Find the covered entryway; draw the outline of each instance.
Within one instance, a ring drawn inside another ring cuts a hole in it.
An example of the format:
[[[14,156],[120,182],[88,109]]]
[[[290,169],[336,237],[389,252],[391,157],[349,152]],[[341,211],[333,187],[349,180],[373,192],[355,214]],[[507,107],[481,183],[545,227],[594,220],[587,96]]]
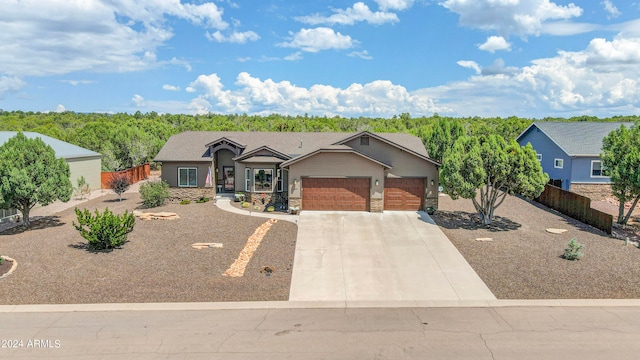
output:
[[[370,183],[370,178],[302,178],[302,210],[327,210],[350,211],[369,211],[369,205]]]
[[[384,210],[421,210],[425,191],[425,178],[385,178],[384,195]]]

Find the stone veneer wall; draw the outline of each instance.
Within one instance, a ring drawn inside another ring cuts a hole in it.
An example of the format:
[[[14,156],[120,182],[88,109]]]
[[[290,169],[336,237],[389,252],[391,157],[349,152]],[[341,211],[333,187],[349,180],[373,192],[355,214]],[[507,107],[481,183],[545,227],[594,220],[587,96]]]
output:
[[[186,199],[193,201],[197,200],[203,197],[214,198],[215,196],[215,188],[169,188],[169,202],[179,202]]]
[[[611,184],[582,184],[572,183],[571,186],[570,191],[587,197],[595,201],[599,201],[612,196],[612,189]]]
[[[437,211],[438,207],[438,198],[437,196],[435,197],[426,197],[424,203],[424,209],[425,211],[428,207],[432,207],[436,209]]]
[[[265,193],[255,193],[243,192],[245,196],[246,201],[253,203],[254,202],[257,204],[262,204],[262,200],[264,199],[264,203],[265,205],[270,203],[275,204],[280,204],[284,203],[286,204],[288,196],[287,197],[287,192]]]
[[[289,198],[288,203],[288,205],[291,209],[291,207],[295,207],[301,210],[302,200],[301,198]]]
[[[370,212],[378,213],[379,212],[383,212],[384,204],[384,200],[381,198],[372,198],[370,201]]]

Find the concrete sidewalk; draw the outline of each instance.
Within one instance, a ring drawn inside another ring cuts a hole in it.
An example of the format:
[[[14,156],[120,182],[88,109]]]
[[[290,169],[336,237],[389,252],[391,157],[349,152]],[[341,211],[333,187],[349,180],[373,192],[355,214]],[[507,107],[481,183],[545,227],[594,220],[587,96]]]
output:
[[[425,212],[411,212],[389,211],[382,213],[354,212],[314,212],[303,212],[300,216],[289,301],[344,301],[348,302],[369,301],[391,302],[396,301],[432,301],[495,300],[495,297],[463,257]]]
[[[283,214],[284,213],[274,212],[269,213],[267,212],[260,212],[250,211],[239,209],[231,205],[231,200],[229,197],[221,196],[216,198],[216,206],[222,210],[242,215],[249,216],[265,218],[272,218],[280,220],[289,221],[298,224],[299,215]]]

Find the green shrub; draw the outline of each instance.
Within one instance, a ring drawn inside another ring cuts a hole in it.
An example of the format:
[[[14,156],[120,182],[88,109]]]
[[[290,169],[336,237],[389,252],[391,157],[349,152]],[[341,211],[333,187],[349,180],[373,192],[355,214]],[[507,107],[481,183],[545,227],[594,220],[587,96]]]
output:
[[[564,251],[563,258],[569,260],[577,260],[583,257],[583,255],[580,250],[584,247],[584,245],[577,242],[577,239],[574,237],[568,242],[567,247]]]
[[[94,217],[86,208],[83,212],[77,208],[74,209],[77,216],[78,224],[73,221],[73,225],[88,242],[90,250],[105,250],[119,247],[126,242],[127,234],[134,230],[135,216],[127,211],[122,215],[115,215],[106,208],[102,215],[96,208]]]
[[[195,202],[197,203],[205,203],[209,201],[210,199],[207,197],[202,197]]]
[[[242,208],[249,208],[250,204],[247,202],[242,202],[241,205]]]
[[[185,199],[181,201],[180,202],[181,205],[185,205],[190,204],[191,201],[189,199]]]
[[[75,189],[76,195],[82,199],[91,192],[90,187],[90,186],[86,181],[86,180],[83,175],[81,177],[77,179],[77,186]]]
[[[268,206],[266,210],[268,212],[273,212],[275,211],[275,207],[273,206]]]
[[[0,258],[0,264],[1,266],[4,260],[1,256]]]
[[[169,191],[169,186],[167,182],[163,181],[154,181],[152,182],[147,182],[142,184],[139,191],[141,196],[144,207],[149,208],[155,207],[163,205],[166,199],[170,196]]]
[[[119,200],[122,201],[122,193],[129,189],[130,185],[130,181],[128,177],[124,175],[115,175],[109,180],[107,184],[111,190],[112,190],[119,196]]]

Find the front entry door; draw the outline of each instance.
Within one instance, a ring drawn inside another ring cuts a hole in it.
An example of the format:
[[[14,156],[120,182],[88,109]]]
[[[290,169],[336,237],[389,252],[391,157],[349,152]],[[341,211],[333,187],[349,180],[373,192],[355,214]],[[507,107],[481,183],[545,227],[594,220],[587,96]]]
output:
[[[227,192],[231,192],[235,191],[234,176],[234,167],[232,166],[223,166],[223,181],[224,191]]]

